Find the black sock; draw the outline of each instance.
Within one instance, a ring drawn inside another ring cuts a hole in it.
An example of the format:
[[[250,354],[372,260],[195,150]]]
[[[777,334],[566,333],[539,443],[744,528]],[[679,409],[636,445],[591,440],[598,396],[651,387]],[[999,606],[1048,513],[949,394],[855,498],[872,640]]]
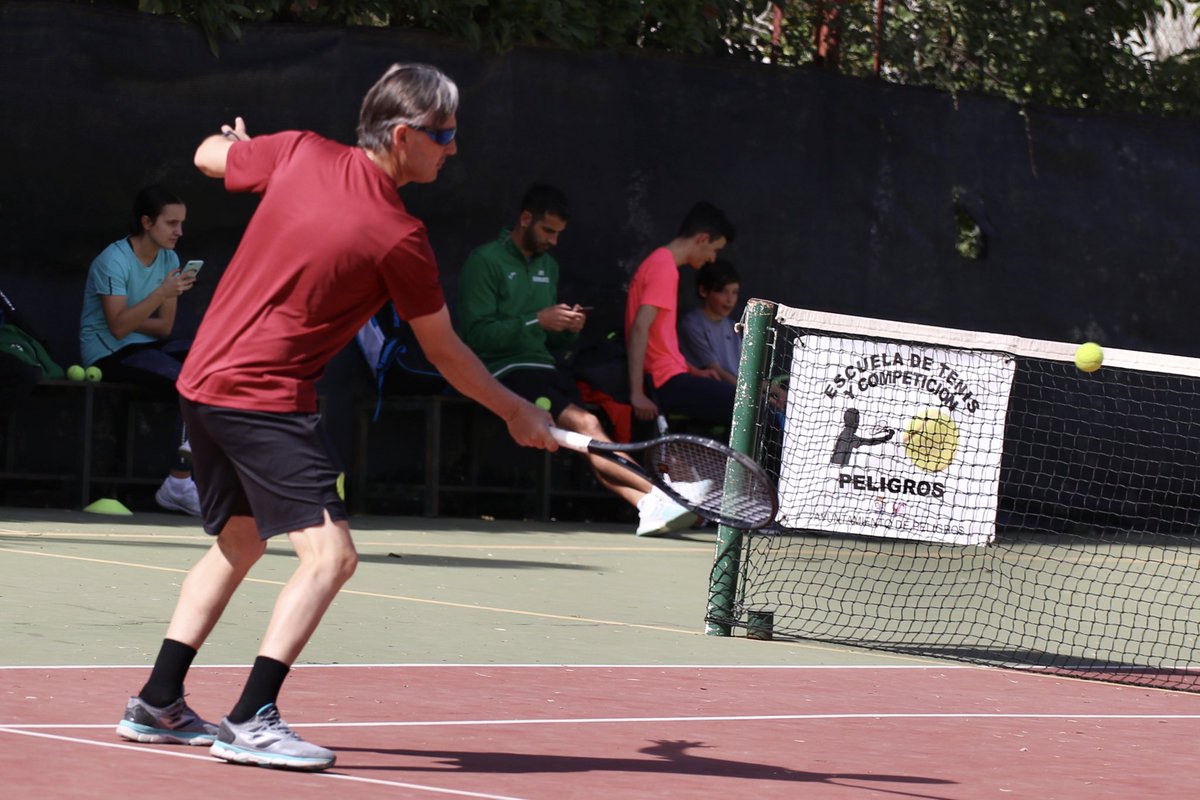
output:
[[[158,708],[163,708],[183,696],[183,681],[197,653],[196,649],[175,640],[164,639],[150,677],[139,693],[139,697],[147,703]]]
[[[238,724],[245,722],[254,716],[263,707],[277,702],[279,693],[290,667],[282,662],[263,656],[257,656],[239,701],[228,716],[229,721]]]

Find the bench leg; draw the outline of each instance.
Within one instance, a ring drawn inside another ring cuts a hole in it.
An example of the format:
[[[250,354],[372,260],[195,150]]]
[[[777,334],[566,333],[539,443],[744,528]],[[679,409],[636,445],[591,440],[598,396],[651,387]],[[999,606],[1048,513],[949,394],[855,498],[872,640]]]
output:
[[[425,465],[425,485],[424,512],[427,517],[438,517],[440,510],[441,433],[442,429],[442,403],[436,398],[431,398],[426,410]]]
[[[92,459],[94,425],[95,391],[93,386],[89,385],[84,387],[82,435],[83,440],[81,449],[80,464],[80,507],[84,508],[90,503]]]

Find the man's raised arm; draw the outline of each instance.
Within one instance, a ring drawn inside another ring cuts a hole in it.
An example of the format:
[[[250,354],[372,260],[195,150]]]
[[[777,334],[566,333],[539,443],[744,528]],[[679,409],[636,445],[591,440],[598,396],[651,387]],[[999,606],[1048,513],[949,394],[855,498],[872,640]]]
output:
[[[222,125],[220,134],[214,134],[203,140],[197,149],[194,158],[194,163],[204,175],[214,178],[223,178],[226,170],[226,162],[229,149],[235,141],[244,141],[249,139],[243,118],[236,117],[234,126]]]

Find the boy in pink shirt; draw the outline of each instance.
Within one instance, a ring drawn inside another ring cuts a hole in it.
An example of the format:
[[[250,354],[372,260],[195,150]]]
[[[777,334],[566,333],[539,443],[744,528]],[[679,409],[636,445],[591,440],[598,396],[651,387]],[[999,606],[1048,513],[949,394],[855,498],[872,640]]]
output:
[[[729,425],[733,410],[734,386],[722,381],[715,369],[691,367],[681,353],[676,332],[679,267],[686,266],[696,269],[715,260],[719,252],[735,238],[735,229],[722,211],[709,203],[700,202],[688,212],[675,238],[649,255],[635,273],[628,292],[625,315],[625,332],[629,371],[631,404],[637,419],[652,420],[660,413],[680,413],[696,420],[716,425]],[[645,389],[647,377],[654,390],[655,400],[650,399]]]

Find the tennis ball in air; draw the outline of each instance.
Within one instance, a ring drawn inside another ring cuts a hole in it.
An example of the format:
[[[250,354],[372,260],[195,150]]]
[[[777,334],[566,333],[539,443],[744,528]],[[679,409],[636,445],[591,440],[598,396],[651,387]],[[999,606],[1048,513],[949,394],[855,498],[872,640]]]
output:
[[[536,399],[535,404],[538,408],[548,411],[552,408],[552,404],[549,398],[543,396]]]
[[[102,373],[99,367],[93,365],[86,368],[85,372],[84,372],[86,380],[94,382],[98,382],[102,380]]]
[[[1082,371],[1088,373],[1094,372],[1102,366],[1103,360],[1103,350],[1099,345],[1093,342],[1088,342],[1079,346],[1075,353],[1074,362],[1077,368]]]
[[[83,367],[79,365],[72,365],[67,369],[66,374],[69,380],[76,381],[83,381],[85,378],[85,371]]]
[[[915,466],[927,472],[939,472],[946,469],[953,461],[959,441],[959,428],[947,412],[942,409],[929,408],[910,418],[904,427],[904,447],[906,453]]]

